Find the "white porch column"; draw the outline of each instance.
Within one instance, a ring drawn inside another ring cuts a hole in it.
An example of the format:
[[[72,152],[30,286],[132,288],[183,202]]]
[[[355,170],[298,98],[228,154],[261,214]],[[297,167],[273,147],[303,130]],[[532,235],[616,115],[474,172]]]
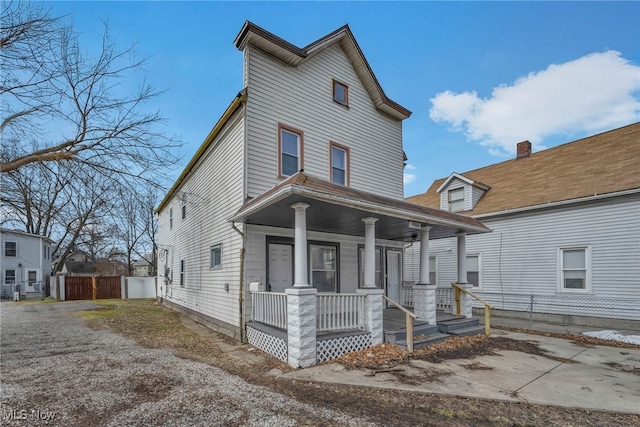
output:
[[[364,273],[363,288],[376,288],[375,279],[375,223],[379,220],[376,218],[368,217],[361,220],[365,223],[365,237],[364,256],[363,263]]]
[[[384,340],[383,319],[383,310],[384,306],[383,301],[384,289],[377,288],[375,284],[375,223],[379,220],[376,218],[369,217],[361,220],[365,223],[365,243],[363,263],[364,269],[364,275],[363,288],[357,290],[357,293],[366,294],[364,319],[366,328],[370,332],[373,346],[382,344]]]
[[[308,282],[307,263],[307,244],[306,221],[306,209],[311,205],[300,202],[290,206],[295,210],[295,222],[294,263],[294,288],[299,288],[310,287]]]
[[[467,284],[467,277],[466,254],[466,232],[457,232],[457,262],[458,276],[457,283],[462,284]]]
[[[309,287],[305,288],[294,288],[284,289],[287,296],[287,324],[288,346],[288,364],[295,368],[312,366],[316,364],[316,305],[317,289]]]
[[[311,205],[300,202],[290,206],[295,210],[294,275],[294,286],[285,290],[287,297],[287,309],[288,361],[289,365],[296,368],[316,365],[316,299],[317,291],[308,284],[307,261],[306,209]]]
[[[457,251],[458,277],[457,284],[467,290],[472,290],[473,285],[468,283],[467,274],[466,251],[466,233],[462,231],[457,233]],[[460,308],[461,314],[468,318],[472,318],[472,298],[464,292],[460,292]],[[452,307],[454,307],[453,311],[456,311],[455,290],[452,293]]]
[[[430,227],[425,226],[421,228],[420,240],[420,270],[419,283],[415,284],[413,288],[414,313],[421,319],[426,320],[429,324],[436,325],[436,284],[431,284],[429,277],[429,233]]]

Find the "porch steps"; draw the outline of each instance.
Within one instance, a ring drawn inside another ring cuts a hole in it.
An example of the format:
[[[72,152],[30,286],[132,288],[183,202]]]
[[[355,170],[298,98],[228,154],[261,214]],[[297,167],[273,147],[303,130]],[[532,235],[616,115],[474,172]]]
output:
[[[416,325],[413,330],[414,340],[414,349],[426,346],[440,342],[448,338],[449,335],[438,332],[437,326],[426,324],[422,325]],[[406,329],[402,329],[389,331],[385,331],[385,341],[401,348],[406,349],[407,343]]]
[[[462,316],[448,315],[446,319],[443,320],[439,319],[437,326],[439,332],[450,335],[459,336],[471,336],[479,334],[485,334],[485,327],[479,323],[479,319],[475,318],[470,318],[468,319]]]

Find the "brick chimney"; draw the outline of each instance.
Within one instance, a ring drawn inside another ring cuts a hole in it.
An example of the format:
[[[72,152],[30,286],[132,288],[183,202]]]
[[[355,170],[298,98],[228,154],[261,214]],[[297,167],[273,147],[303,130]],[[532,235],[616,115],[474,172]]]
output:
[[[527,140],[520,142],[517,145],[517,159],[528,157],[530,156],[531,152],[531,144],[532,143]]]

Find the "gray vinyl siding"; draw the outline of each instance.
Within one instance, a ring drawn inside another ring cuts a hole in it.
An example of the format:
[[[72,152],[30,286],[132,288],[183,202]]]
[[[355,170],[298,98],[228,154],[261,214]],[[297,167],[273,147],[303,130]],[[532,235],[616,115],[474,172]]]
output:
[[[304,131],[304,173],[329,180],[329,145],[331,141],[347,146],[350,150],[350,183],[353,188],[399,199],[403,198],[403,158],[401,122],[379,112],[374,106],[367,92],[355,73],[344,51],[337,45],[330,47],[295,67],[289,66],[250,45],[245,49],[247,57],[245,75],[248,82],[247,117],[247,167],[248,171],[247,190],[249,196],[256,197],[278,183],[277,158],[278,122]],[[334,102],[332,96],[332,78],[348,85],[349,108],[345,107]]]
[[[484,190],[481,189],[473,186],[471,188],[471,201],[470,210],[474,209],[477,203],[484,193]]]
[[[574,295],[559,289],[558,258],[559,247],[586,246],[591,247],[591,292],[576,295],[618,299],[640,299],[640,194],[616,198],[514,215],[486,218],[481,221],[494,232],[467,237],[467,253],[481,253],[481,264],[482,288],[477,292],[481,297],[483,292],[512,294],[541,295]],[[455,238],[430,241],[430,255],[438,255],[439,285],[448,284],[457,280],[457,242]],[[416,263],[406,262],[407,275],[415,274]],[[409,249],[405,260],[418,257]]]
[[[457,178],[453,178],[449,183],[442,191],[440,194],[440,204],[442,210],[449,210],[449,191],[461,188],[465,189],[464,190],[464,210],[472,210],[472,187],[467,183]]]
[[[241,108],[228,122],[169,203],[158,215],[159,257],[164,249],[168,250],[167,263],[173,273],[173,283],[166,285],[162,277],[158,282],[163,287],[160,295],[174,303],[196,311],[233,326],[239,326],[239,312],[238,308],[241,238],[228,221],[229,217],[240,208],[243,202],[243,182],[244,115]],[[212,270],[209,266],[210,246],[222,243],[222,269]],[[185,220],[181,215],[181,197],[183,192],[187,192],[187,210]],[[185,260],[185,287],[180,286],[180,260]],[[158,271],[162,274],[166,260],[160,258]],[[173,207],[173,229],[169,225],[169,211]],[[229,292],[224,289],[228,282]]]

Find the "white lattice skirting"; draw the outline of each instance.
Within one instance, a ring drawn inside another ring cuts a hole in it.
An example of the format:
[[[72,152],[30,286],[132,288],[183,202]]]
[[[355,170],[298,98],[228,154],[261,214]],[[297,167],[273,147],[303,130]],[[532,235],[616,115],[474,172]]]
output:
[[[347,353],[362,350],[371,347],[371,336],[370,332],[365,334],[362,334],[322,340],[318,340],[316,344],[317,354],[317,362],[323,362],[337,358]]]
[[[287,343],[282,339],[271,335],[262,331],[253,328],[247,325],[247,338],[249,343],[255,347],[260,349],[285,362],[287,362],[288,356],[288,352]]]

